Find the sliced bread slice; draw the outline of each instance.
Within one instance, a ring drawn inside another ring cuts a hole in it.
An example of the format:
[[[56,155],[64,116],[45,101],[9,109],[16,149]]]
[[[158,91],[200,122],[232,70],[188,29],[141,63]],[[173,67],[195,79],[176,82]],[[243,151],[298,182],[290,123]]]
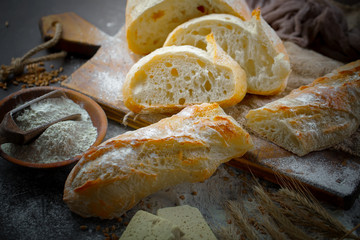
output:
[[[183,0],[179,1],[169,0],[128,0],[126,8],[126,30],[128,46],[135,53],[144,55],[149,53],[162,46],[168,34],[177,26],[193,18],[212,13],[227,13],[246,19],[251,17],[250,11],[245,1],[246,0],[214,0],[210,1],[206,0]]]
[[[252,19],[247,21],[228,14],[213,14],[193,19],[179,26],[170,33],[163,46],[180,45],[192,45],[204,49],[206,46],[206,35],[212,32],[216,41],[221,47],[226,52],[241,65],[247,74],[248,90],[249,93],[263,95],[273,95],[279,93],[285,89],[290,72],[291,72],[289,58],[285,48],[281,40],[276,33],[262,18],[259,10],[254,10]]]
[[[211,33],[206,39],[208,52],[192,46],[174,46],[161,48],[144,57],[134,64],[127,74],[123,89],[124,105],[135,113],[139,113],[168,112],[172,113],[177,112],[186,106],[204,103],[217,103],[222,107],[226,107],[234,105],[242,100],[246,93],[247,86],[245,73],[241,67],[216,44]]]

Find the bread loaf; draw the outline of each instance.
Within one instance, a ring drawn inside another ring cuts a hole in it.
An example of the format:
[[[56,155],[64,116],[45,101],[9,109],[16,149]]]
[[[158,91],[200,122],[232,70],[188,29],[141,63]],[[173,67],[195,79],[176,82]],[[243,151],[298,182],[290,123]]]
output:
[[[269,140],[286,149],[300,156],[305,155],[310,152],[324,149],[341,142],[348,137],[358,129],[360,122],[360,60],[341,67],[326,75],[317,79],[312,83],[294,90],[288,95],[283,98],[267,104],[255,110],[250,110],[246,116],[248,128]]]
[[[63,199],[72,211],[84,217],[95,216],[108,219],[119,217],[138,203],[143,198],[157,191],[180,183],[204,181],[212,175],[219,165],[235,157],[241,156],[252,147],[252,142],[249,134],[231,117],[225,114],[218,104],[202,104],[188,107],[177,114],[146,127],[117,136],[84,153],[81,159],[73,169],[66,180]]]
[[[226,107],[234,105],[242,100],[246,93],[247,86],[245,74],[241,67],[216,44],[211,33],[207,36],[208,52],[191,46],[175,46],[158,49],[141,59],[130,68],[123,86],[123,98],[125,106],[135,113],[176,112],[187,106],[206,102],[211,103],[216,102],[222,107]]]
[[[250,17],[250,11],[245,1],[246,0],[183,0],[179,1],[171,0],[128,0],[126,8],[126,35],[129,48],[135,53],[144,55],[149,53],[162,46],[168,34],[177,26],[189,19],[212,13],[227,13],[235,15],[241,18],[246,19]]]
[[[212,32],[216,41],[224,51],[239,63],[246,73],[249,93],[263,95],[274,95],[284,90],[291,71],[290,68],[289,58],[285,48],[281,40],[276,33],[262,18],[259,10],[254,10],[252,19],[246,21],[228,14],[213,14],[193,19],[186,22],[176,28],[170,33],[163,46],[182,45],[192,45],[204,49],[206,46],[206,35]]]

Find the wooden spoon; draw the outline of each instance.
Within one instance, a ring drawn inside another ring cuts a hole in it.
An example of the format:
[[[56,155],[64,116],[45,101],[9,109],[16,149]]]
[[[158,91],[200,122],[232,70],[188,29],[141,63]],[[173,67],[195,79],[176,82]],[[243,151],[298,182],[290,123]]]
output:
[[[40,101],[46,98],[52,98],[64,96],[66,97],[65,93],[58,90],[56,90],[42,96],[32,100],[10,111],[6,114],[0,124],[0,144],[6,143],[25,144],[37,137],[43,132],[50,126],[56,123],[67,120],[76,120],[81,118],[81,114],[72,114],[55,120],[31,130],[25,131],[19,128],[19,127],[15,122],[13,118],[14,114],[26,108],[32,104],[36,102]]]

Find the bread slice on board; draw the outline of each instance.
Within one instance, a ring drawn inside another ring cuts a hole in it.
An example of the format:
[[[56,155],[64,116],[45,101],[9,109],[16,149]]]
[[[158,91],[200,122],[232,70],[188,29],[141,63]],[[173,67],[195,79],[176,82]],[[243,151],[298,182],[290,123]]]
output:
[[[177,114],[146,127],[117,136],[84,153],[81,159],[73,169],[66,180],[63,199],[72,211],[84,217],[94,216],[109,219],[120,216],[133,207],[143,198],[162,189],[184,182],[193,182],[204,181],[212,175],[219,165],[230,160],[235,157],[240,157],[253,146],[250,136],[232,117],[228,115],[216,104],[205,104],[191,106],[186,108]]]
[[[173,46],[158,49],[141,59],[131,67],[126,77],[123,87],[123,98],[125,106],[135,113],[144,113],[177,112],[186,106],[203,103],[217,103],[222,107],[226,107],[234,105],[241,101],[246,93],[247,86],[245,74],[242,68],[215,43],[213,36],[210,33],[207,38],[208,47],[207,45],[208,52],[198,48],[190,46]]]
[[[214,0],[210,1],[206,0],[183,0],[179,1],[171,0],[128,0],[126,8],[126,35],[129,48],[135,53],[145,55],[162,46],[167,36],[175,27],[188,20],[193,18],[212,13],[226,13],[234,15],[247,20],[251,16],[250,11],[245,0]]]
[[[284,90],[286,86],[288,78],[291,72],[289,58],[285,48],[281,40],[276,33],[262,18],[259,10],[254,10],[252,19],[246,21],[228,14],[213,14],[197,18],[184,23],[176,28],[170,33],[163,46],[180,45],[192,45],[204,49],[206,46],[206,35],[212,32],[216,41],[220,46],[227,53],[240,64],[245,71],[247,76],[248,88],[248,93],[263,95],[274,95]]]
[[[248,128],[278,145],[300,156],[305,155],[310,152],[324,149],[341,142],[355,132],[358,128],[360,124],[360,60],[343,66],[324,76],[317,79],[312,83],[301,87],[292,91],[289,95],[254,110],[250,110],[246,116]]]

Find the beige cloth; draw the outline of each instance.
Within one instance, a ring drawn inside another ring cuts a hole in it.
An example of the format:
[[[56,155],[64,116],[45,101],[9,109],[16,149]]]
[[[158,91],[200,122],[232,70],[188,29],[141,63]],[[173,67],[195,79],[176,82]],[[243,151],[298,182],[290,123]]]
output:
[[[281,39],[293,42],[304,48],[309,48],[331,58],[344,62],[349,62],[360,59],[360,22],[358,22],[350,29],[345,15],[343,11],[333,3],[327,0],[246,0],[252,9],[260,7],[262,15],[265,19],[279,35]]]

